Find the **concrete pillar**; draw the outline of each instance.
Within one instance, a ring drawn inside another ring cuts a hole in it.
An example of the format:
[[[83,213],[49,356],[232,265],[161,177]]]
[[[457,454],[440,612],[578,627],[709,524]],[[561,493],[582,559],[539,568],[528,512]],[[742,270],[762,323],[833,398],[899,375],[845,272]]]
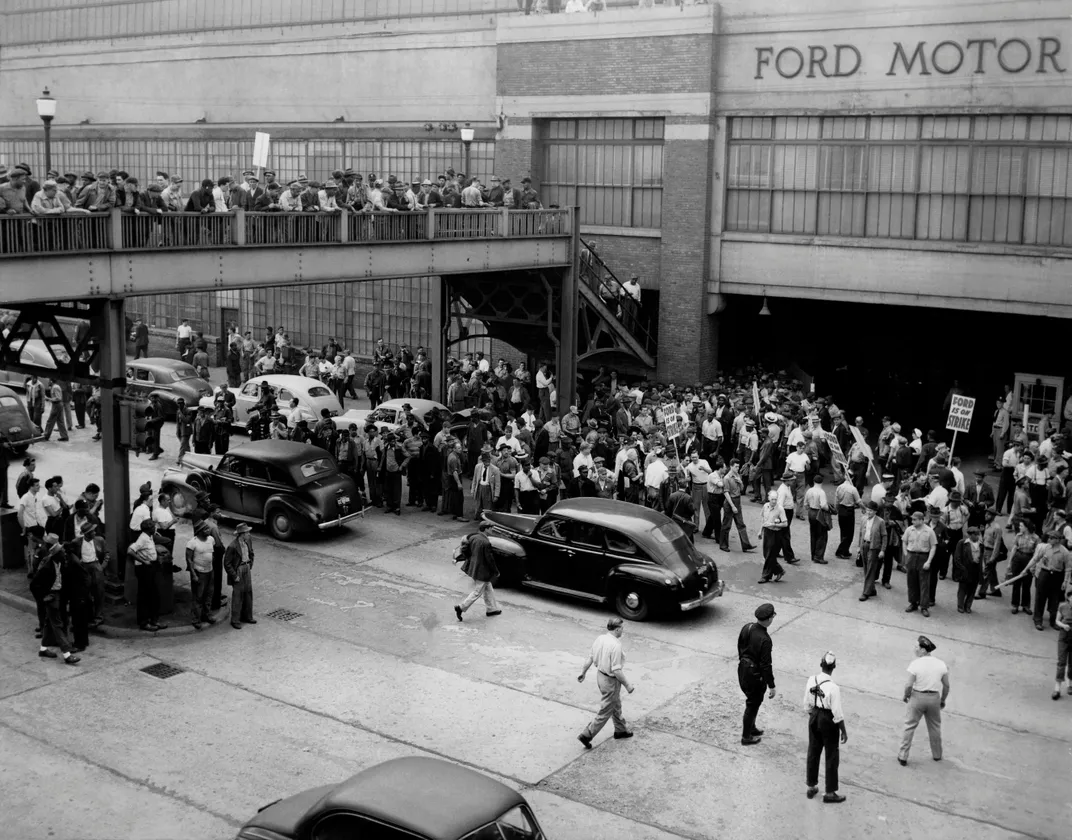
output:
[[[571,266],[562,272],[562,308],[559,314],[560,330],[560,344],[556,366],[556,376],[558,388],[558,413],[563,414],[576,399],[577,355],[577,324],[579,312],[579,293],[578,286],[580,245],[579,226],[579,207],[574,207],[572,215]]]
[[[236,246],[244,246],[246,243],[246,223],[244,210],[236,207],[233,212],[231,231],[231,236],[232,244]]]
[[[126,332],[123,299],[108,301],[95,318],[101,319],[101,323],[93,325],[98,334],[102,335],[100,384],[101,388],[103,484],[106,545],[111,558],[108,573],[109,578],[116,578],[126,561],[127,528],[131,511],[127,450],[118,446],[118,430],[119,424],[117,398],[126,388]]]
[[[123,250],[122,220],[122,214],[120,210],[113,208],[110,212],[111,246],[112,250]]]

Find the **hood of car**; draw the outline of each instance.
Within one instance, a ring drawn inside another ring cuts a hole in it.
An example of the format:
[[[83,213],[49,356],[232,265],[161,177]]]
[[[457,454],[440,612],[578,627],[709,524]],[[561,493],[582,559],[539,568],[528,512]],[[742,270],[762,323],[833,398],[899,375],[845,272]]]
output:
[[[527,536],[532,534],[540,520],[540,516],[535,516],[498,512],[483,512],[483,518],[487,521],[508,531]]]

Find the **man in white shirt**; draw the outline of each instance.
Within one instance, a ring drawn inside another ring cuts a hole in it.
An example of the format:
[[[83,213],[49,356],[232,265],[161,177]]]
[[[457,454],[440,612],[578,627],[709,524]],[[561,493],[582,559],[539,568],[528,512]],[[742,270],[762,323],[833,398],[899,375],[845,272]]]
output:
[[[191,577],[191,600],[192,622],[194,628],[200,630],[204,621],[214,625],[215,621],[211,614],[213,558],[215,542],[210,533],[208,524],[203,519],[194,525],[194,536],[186,543],[185,552],[187,567]]]
[[[786,527],[778,532],[782,541],[781,548],[782,554],[787,563],[794,564],[799,563],[791,544],[791,530],[796,502],[794,489],[797,475],[787,467],[781,478],[781,482],[777,489],[777,504],[781,506],[785,514]]]
[[[47,517],[40,500],[41,483],[40,479],[35,477],[30,482],[28,491],[18,500],[17,517],[24,534],[30,534],[39,540],[44,538],[44,528]]]
[[[479,180],[474,177],[470,185],[463,189],[461,194],[463,207],[470,208],[476,208],[485,206]]]
[[[476,366],[479,372],[484,373],[488,373],[490,370],[490,363],[488,359],[487,360],[482,352],[477,352]]]
[[[931,489],[929,493],[924,497],[924,501],[928,507],[932,506],[937,507],[944,513],[948,507],[948,493],[945,488],[940,485],[937,475],[931,475],[929,478]]]
[[[833,803],[843,802],[846,797],[838,792],[839,745],[847,742],[847,731],[844,719],[839,686],[830,678],[836,666],[835,653],[827,651],[820,661],[821,674],[808,677],[802,704],[809,714],[807,759],[806,764],[806,795],[811,800],[818,792],[818,776],[820,759],[825,751],[825,787],[824,802]]]
[[[701,425],[701,433],[703,440],[701,457],[713,461],[717,456],[723,444],[724,432],[721,422],[716,418],[714,408],[708,407],[705,412],[705,418]]]
[[[693,450],[690,456],[690,460],[684,470],[690,481],[690,491],[694,508],[694,524],[698,530],[700,526],[700,519],[701,509],[705,520],[710,517],[709,501],[707,490],[707,482],[712,470],[708,461],[700,458],[697,452]]]
[[[609,719],[613,719],[615,740],[632,737],[633,733],[628,728],[622,713],[620,691],[623,686],[630,695],[634,689],[624,674],[624,654],[620,640],[624,629],[622,619],[616,616],[608,620],[606,633],[597,638],[577,680],[583,682],[589,669],[594,665],[597,670],[597,681],[601,694],[601,703],[599,711],[591,723],[577,737],[586,749],[591,749],[593,740]]]
[[[222,213],[226,213],[230,212],[228,201],[233,180],[230,176],[221,176],[216,185],[212,190],[212,194],[216,212]]]
[[[806,443],[803,436],[795,444],[795,450],[790,452],[786,458],[786,469],[793,472],[793,487],[797,519],[804,519],[804,510],[803,506],[804,496],[807,490],[806,472],[811,464],[811,459],[807,454],[805,450]]]
[[[663,486],[669,477],[669,471],[663,459],[664,449],[658,446],[654,451],[652,460],[647,466],[644,473],[645,497],[644,503],[646,507],[657,509],[661,508]]]
[[[941,719],[940,711],[945,707],[950,688],[948,667],[943,661],[930,655],[937,646],[925,636],[920,636],[917,641],[916,658],[908,666],[908,677],[904,689],[904,702],[909,705],[897,760],[902,766],[906,765],[914,734],[921,718],[926,720],[932,756],[935,761],[942,760]]]
[[[318,191],[318,199],[319,207],[321,212],[340,212],[341,208],[337,205],[337,195],[338,189],[337,185],[334,181],[330,180],[325,183],[323,188]]]
[[[595,468],[594,459],[592,455],[592,444],[585,442],[580,445],[578,454],[574,457],[573,464],[573,477],[579,476],[579,469],[582,465],[587,467],[590,475],[594,472]]]
[[[536,386],[540,413],[539,417],[546,423],[552,416],[550,401],[550,392],[554,379],[554,375],[550,373],[547,364],[542,364],[538,369],[536,375]]]

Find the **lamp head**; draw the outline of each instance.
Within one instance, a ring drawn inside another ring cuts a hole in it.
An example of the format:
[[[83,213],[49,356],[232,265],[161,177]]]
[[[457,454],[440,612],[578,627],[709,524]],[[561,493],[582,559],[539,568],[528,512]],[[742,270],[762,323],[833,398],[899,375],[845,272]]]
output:
[[[47,86],[41,96],[36,101],[37,112],[40,118],[44,120],[51,120],[56,114],[56,109],[57,105],[56,100],[51,96]]]

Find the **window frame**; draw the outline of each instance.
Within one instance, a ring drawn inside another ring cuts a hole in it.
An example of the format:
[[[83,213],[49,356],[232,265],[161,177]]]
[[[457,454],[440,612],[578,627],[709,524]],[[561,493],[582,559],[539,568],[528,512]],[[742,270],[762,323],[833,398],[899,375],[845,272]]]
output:
[[[1072,116],[1064,114],[964,115],[913,115],[818,116],[819,130],[797,138],[784,128],[809,118],[789,116],[731,117],[728,134],[723,222],[724,232],[995,245],[1072,248]],[[802,146],[816,148],[818,174],[815,186],[791,186],[797,171],[776,172],[779,156],[786,161]],[[852,185],[833,177],[826,168],[830,160],[840,156],[843,163],[858,156],[860,171],[851,173]],[[787,195],[798,208],[801,201],[814,206],[786,214],[782,208]],[[755,178],[755,161],[766,159],[768,170]],[[905,149],[903,159],[884,150]],[[879,163],[885,169],[881,181],[875,177]]]
[[[543,121],[540,136],[544,194],[563,192],[574,197],[565,203],[581,206],[581,225],[601,227],[617,227],[642,230],[661,230],[664,210],[666,126],[665,118],[623,117],[593,117],[589,118],[554,118]],[[597,205],[589,206],[581,197],[586,193],[597,196],[605,209],[611,201],[611,210],[605,211],[598,222],[591,219]],[[650,153],[648,165],[657,174],[648,179],[637,176],[637,169]],[[605,176],[616,168],[623,174],[620,181]],[[621,194],[620,206],[614,208],[616,192]],[[620,136],[611,136],[619,127],[623,129]],[[614,160],[616,149],[625,151]],[[563,172],[555,171],[559,165]]]

